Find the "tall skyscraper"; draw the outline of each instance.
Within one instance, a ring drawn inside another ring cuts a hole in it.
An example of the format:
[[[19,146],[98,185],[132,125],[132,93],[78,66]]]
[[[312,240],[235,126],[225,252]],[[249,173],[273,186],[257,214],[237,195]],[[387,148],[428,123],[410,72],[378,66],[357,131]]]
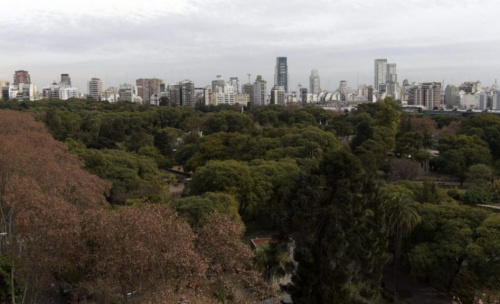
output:
[[[275,74],[275,81],[274,85],[277,86],[282,86],[285,88],[285,92],[288,92],[289,87],[288,85],[288,81],[289,79],[288,74],[287,57],[277,57],[276,59]]]
[[[155,78],[148,78],[144,79],[138,79],[136,80],[136,84],[138,92],[138,94],[142,99],[144,104],[151,104],[151,97],[154,95],[160,95],[160,86],[163,82],[163,80]]]
[[[195,106],[195,85],[193,81],[187,80],[185,80],[179,83],[180,93],[180,105],[184,106],[193,107]]]
[[[103,82],[98,78],[93,78],[89,81],[88,86],[88,96],[93,98],[100,101],[102,92],[103,86]]]
[[[61,74],[61,78],[60,85],[62,87],[71,87],[71,79],[69,75],[70,74]]]
[[[388,66],[387,67],[386,82],[397,82],[397,68],[395,63],[390,63],[386,65]]]
[[[14,85],[18,85],[21,83],[27,84],[31,84],[31,81],[29,72],[24,70],[19,70],[14,72],[13,83]]]
[[[319,70],[312,70],[311,73],[309,81],[310,83],[309,89],[311,94],[319,94],[321,90],[320,83],[320,77],[318,71]]]
[[[258,106],[265,105],[266,103],[267,82],[263,79],[261,75],[258,75],[254,83],[254,95],[253,104],[254,106]]]
[[[387,59],[375,59],[374,66],[374,89],[378,91],[381,84],[385,84],[387,79]]]

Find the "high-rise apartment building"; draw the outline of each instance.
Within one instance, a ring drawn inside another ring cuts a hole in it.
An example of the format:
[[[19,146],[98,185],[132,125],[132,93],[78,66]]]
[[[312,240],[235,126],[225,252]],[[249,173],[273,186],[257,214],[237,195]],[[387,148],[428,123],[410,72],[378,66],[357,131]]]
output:
[[[386,82],[397,82],[397,65],[394,63],[390,63],[385,67],[387,68],[386,77]]]
[[[271,91],[271,95],[270,104],[281,105],[283,105],[283,107],[286,103],[286,94],[285,90],[283,86],[274,86]]]
[[[374,66],[374,89],[378,91],[381,84],[385,84],[385,83],[387,79],[387,59],[375,59]]]
[[[500,110],[500,91],[497,91],[493,93],[492,108],[492,109],[496,110]]]
[[[179,83],[180,97],[180,105],[184,106],[193,107],[195,106],[195,85],[193,81],[189,80],[185,80]]]
[[[288,83],[289,79],[288,74],[287,57],[277,57],[276,59],[275,74],[275,81],[274,85],[276,86],[280,86],[284,87],[286,93],[287,92],[289,88]]]
[[[181,103],[180,91],[180,87],[179,84],[169,84],[167,88],[169,103],[171,105],[180,105]]]
[[[158,96],[160,95],[160,85],[165,82],[163,82],[163,80],[155,78],[145,78],[141,79],[136,79],[136,84],[138,92],[138,94],[142,99],[144,104],[151,104],[151,98],[153,95]]]
[[[21,83],[27,84],[31,84],[31,80],[29,72],[24,70],[17,70],[19,71],[15,71],[13,78],[13,83],[14,85],[18,85]]]
[[[137,91],[137,87],[129,84],[123,83],[125,84],[120,85],[118,90],[119,100],[122,101],[135,102],[136,98],[138,94]]]
[[[243,94],[247,94],[249,97],[250,102],[253,102],[254,100],[254,85],[249,83],[242,85],[242,92]]]
[[[459,91],[457,87],[453,85],[447,85],[445,90],[444,103],[447,107],[455,108],[460,106],[460,100]]]
[[[88,83],[88,96],[97,100],[100,100],[103,89],[103,82],[98,78],[92,78]]]
[[[70,74],[61,74],[61,78],[60,85],[62,87],[71,87],[71,79],[69,75]]]
[[[212,92],[215,93],[219,91],[223,91],[224,90],[225,82],[224,78],[221,75],[217,75],[215,80],[212,81]]]
[[[253,102],[252,100],[254,106],[258,106],[265,105],[266,103],[267,82],[263,79],[261,75],[258,75],[254,83],[254,96]]]
[[[300,91],[300,98],[303,105],[304,103],[304,105],[308,103],[309,103],[308,96],[309,92],[308,94],[308,89],[306,88],[301,88]]]
[[[483,111],[489,108],[488,105],[488,94],[484,91],[482,91],[475,94],[476,102],[476,106],[478,110],[482,110]]]
[[[441,83],[435,82],[430,83],[422,83],[411,88],[409,94],[408,105],[420,106],[429,109],[438,108],[441,103]]]
[[[319,94],[321,90],[320,83],[320,77],[318,71],[319,70],[312,70],[311,73],[309,80],[309,87],[310,93],[315,94]]]

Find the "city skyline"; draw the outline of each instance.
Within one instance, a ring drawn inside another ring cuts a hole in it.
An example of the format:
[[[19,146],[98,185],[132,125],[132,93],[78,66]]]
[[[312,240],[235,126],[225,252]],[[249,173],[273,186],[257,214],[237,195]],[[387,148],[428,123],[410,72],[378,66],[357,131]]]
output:
[[[0,22],[0,35],[4,42],[2,51],[4,59],[0,65],[0,80],[11,80],[13,70],[29,70],[35,83],[40,87],[50,85],[62,72],[72,75],[73,86],[84,90],[92,77],[100,78],[106,87],[135,82],[138,78],[159,78],[170,84],[189,79],[200,85],[209,85],[216,75],[235,76],[245,83],[247,73],[258,75],[271,82],[274,77],[275,57],[287,56],[290,79],[289,90],[297,91],[297,84],[307,85],[310,71],[317,68],[321,75],[323,89],[334,90],[342,79],[354,88],[358,84],[373,84],[373,58],[389,58],[398,64],[398,78],[418,82],[445,80],[445,84],[479,80],[488,85],[500,76],[500,64],[494,59],[500,48],[496,18],[500,5],[491,0],[479,1],[442,1],[430,4],[423,1],[381,1],[374,4],[359,0],[330,2],[321,0],[313,8],[307,1],[226,1],[206,2],[197,0],[177,1],[152,1],[146,6],[136,2],[111,0],[104,5],[95,0],[71,2],[56,0],[48,3],[26,0],[22,6],[10,2],[2,5],[7,12]],[[481,25],[472,26],[466,21],[472,16],[481,16]],[[424,21],[413,16],[426,16]]]

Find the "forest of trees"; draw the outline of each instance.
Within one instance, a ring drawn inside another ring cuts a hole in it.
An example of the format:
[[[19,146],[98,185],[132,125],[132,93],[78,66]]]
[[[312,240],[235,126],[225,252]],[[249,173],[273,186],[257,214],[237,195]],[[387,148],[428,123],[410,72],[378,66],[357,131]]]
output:
[[[0,204],[2,217],[0,275],[0,301],[36,302],[41,298],[63,298],[78,302],[112,303],[125,301],[177,303],[181,298],[193,303],[250,302],[276,298],[279,294],[266,282],[270,274],[293,273],[292,283],[282,289],[292,295],[294,303],[386,303],[398,298],[398,293],[389,294],[383,290],[383,269],[393,264],[395,281],[400,272],[412,276],[468,303],[479,293],[500,294],[500,214],[478,206],[500,203],[500,117],[487,113],[468,117],[403,113],[395,100],[387,99],[381,102],[361,105],[354,111],[341,113],[328,111],[318,107],[270,106],[244,109],[228,106],[187,108],[181,107],[154,107],[123,103],[112,104],[85,100],[21,102],[0,101]],[[282,242],[254,255],[243,236],[256,226]],[[175,166],[192,176],[181,198],[172,198],[168,189],[176,180],[167,170]],[[295,246],[294,263],[285,260],[286,245],[292,239]]]

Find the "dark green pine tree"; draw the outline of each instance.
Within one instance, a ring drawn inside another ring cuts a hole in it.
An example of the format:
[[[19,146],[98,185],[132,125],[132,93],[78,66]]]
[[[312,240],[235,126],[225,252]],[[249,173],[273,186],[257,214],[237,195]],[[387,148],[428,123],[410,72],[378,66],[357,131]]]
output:
[[[383,268],[388,259],[387,250],[387,232],[384,206],[379,194],[377,184],[366,177],[358,158],[348,151],[341,150],[330,153],[323,158],[315,177],[313,173],[311,179],[320,178],[323,182],[317,182],[314,192],[309,183],[304,183],[303,189],[299,190],[295,204],[302,207],[293,210],[303,212],[294,218],[303,218],[294,225],[301,225],[302,229],[296,237],[297,246],[295,256],[298,266],[290,290],[295,303],[381,303],[380,288]]]

